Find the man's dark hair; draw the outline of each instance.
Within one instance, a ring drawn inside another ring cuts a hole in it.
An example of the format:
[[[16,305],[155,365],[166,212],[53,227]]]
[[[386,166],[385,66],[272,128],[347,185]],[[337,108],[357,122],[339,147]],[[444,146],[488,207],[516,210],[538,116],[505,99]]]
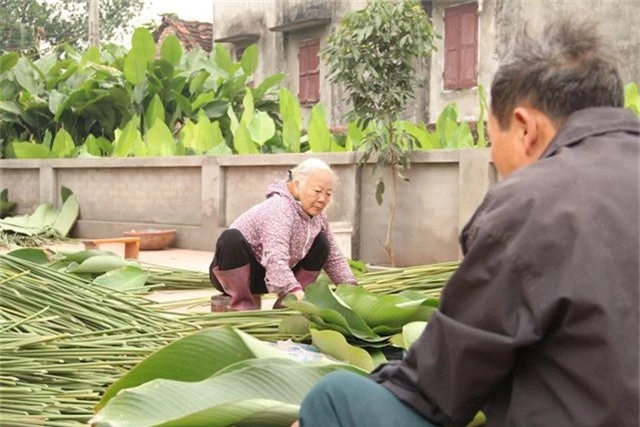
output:
[[[493,80],[491,90],[491,109],[501,129],[508,129],[510,120],[509,116],[518,103],[525,102],[544,113],[558,125],[562,124],[571,113],[585,108],[605,106],[620,107],[624,106],[624,87],[617,68],[618,60],[613,46],[598,33],[595,23],[585,20],[562,18],[547,25],[538,40],[530,36],[525,25],[517,34],[510,51],[502,62]]]

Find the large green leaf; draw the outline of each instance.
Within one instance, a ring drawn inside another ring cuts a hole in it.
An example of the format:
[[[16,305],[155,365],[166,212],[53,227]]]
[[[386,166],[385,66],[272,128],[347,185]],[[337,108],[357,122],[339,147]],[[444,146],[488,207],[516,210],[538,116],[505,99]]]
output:
[[[48,103],[49,107],[49,111],[58,119],[60,115],[64,106],[64,103],[67,97],[65,94],[61,93],[55,89],[50,90]]]
[[[302,117],[299,103],[297,98],[286,88],[281,88],[279,93],[280,103],[279,109],[283,121],[282,128],[282,135],[285,146],[288,147],[290,152],[296,153],[300,151],[300,141],[302,121]]]
[[[27,142],[12,142],[11,145],[17,159],[43,159],[49,157],[50,151],[48,147],[44,145],[35,143]]]
[[[233,77],[236,71],[236,67],[233,61],[230,53],[228,49],[222,44],[217,43],[215,46],[214,56],[216,65],[225,72],[226,72],[229,77]]]
[[[40,86],[38,82],[38,75],[32,63],[25,57],[20,57],[14,68],[15,76],[16,80],[20,86],[26,90],[30,95],[34,97],[38,95]]]
[[[94,426],[171,426],[192,427],[206,425],[212,427],[235,426],[289,426],[297,417],[299,404],[316,382],[328,373],[342,369],[350,369],[360,373],[356,368],[347,365],[333,364],[301,363],[289,359],[272,358],[265,360],[245,360],[207,379],[196,382],[184,382],[162,379],[155,380],[134,389],[123,390],[98,413],[91,422]],[[213,362],[215,355],[208,359]]]
[[[155,43],[151,34],[149,30],[143,27],[137,27],[132,36],[132,51],[137,55],[147,62],[152,62],[154,58],[155,52]]]
[[[145,136],[147,148],[147,155],[152,156],[170,156],[175,155],[176,148],[176,144],[172,134],[168,127],[162,120],[157,119]]]
[[[381,337],[371,329],[361,317],[355,312],[337,295],[324,283],[314,283],[305,289],[304,301],[294,301],[290,300],[285,302],[286,306],[302,312],[304,314],[311,316],[310,320],[315,322],[318,317],[324,321],[327,327],[335,325],[339,327],[337,330],[347,329],[351,336],[372,343],[379,343],[385,341],[386,337]]]
[[[243,110],[241,118],[240,123],[248,127],[252,121],[254,117],[255,112],[253,95],[250,89],[246,87],[245,94],[243,101]]]
[[[161,55],[162,59],[166,60],[174,66],[178,65],[182,56],[183,51],[179,41],[175,35],[171,34],[165,38],[161,47]]]
[[[259,84],[257,88],[253,89],[253,95],[255,99],[259,99],[263,97],[270,89],[278,84],[286,75],[282,73],[277,73],[266,78]]]
[[[232,155],[233,155],[233,151],[225,144],[227,143],[222,142],[206,152],[205,155],[213,156]]]
[[[271,117],[266,112],[258,111],[255,114],[248,128],[250,134],[253,140],[254,141],[261,146],[275,135],[276,129],[275,123]]]
[[[139,291],[144,288],[148,275],[146,271],[139,267],[129,265],[106,273],[105,273],[94,279],[93,283],[94,283],[116,290],[123,292],[132,291]]]
[[[241,58],[240,62],[244,72],[248,75],[252,75],[256,71],[258,64],[258,49],[257,45],[253,44],[244,49]]]
[[[253,141],[251,135],[248,130],[245,124],[241,123],[237,129],[234,135],[234,146],[239,154],[259,154],[259,151],[256,145]]]
[[[97,408],[101,408],[122,389],[135,387],[152,380],[161,378],[192,382],[206,379],[225,367],[244,360],[257,358],[280,357],[287,357],[285,353],[241,331],[228,327],[219,327],[196,333],[180,339],[155,352],[137,365],[107,389]]]
[[[383,333],[386,335],[391,335],[400,331],[405,324],[418,320],[426,321],[430,315],[435,309],[429,306],[430,310],[421,310],[421,303],[428,300],[424,297],[410,306],[401,307],[370,292],[361,286],[339,285],[336,292],[338,296],[348,304],[350,308],[360,316],[368,326],[379,333]]]
[[[43,265],[49,263],[49,259],[46,253],[43,249],[33,248],[21,248],[8,252],[7,255],[26,260],[34,263]]]
[[[405,349],[408,349],[422,334],[426,328],[427,322],[422,322],[418,321],[416,322],[412,322],[405,325],[402,330],[403,340],[405,344]]]
[[[190,148],[197,154],[202,154],[207,152],[225,141],[220,128],[219,122],[211,122],[204,111],[200,110],[198,116],[198,122],[194,125],[191,121],[187,121],[181,130],[181,140],[185,147]]]
[[[132,49],[127,55],[125,59],[124,66],[124,74],[127,81],[134,85],[138,85],[144,80],[146,73],[147,66],[147,62],[143,57],[139,55]]]
[[[116,131],[116,139],[114,142],[114,147],[112,155],[116,157],[127,157],[131,152],[138,136],[138,124],[139,120],[137,116],[134,115],[121,132]]]
[[[321,104],[317,104],[312,108],[310,120],[308,127],[308,137],[309,145],[312,151],[317,153],[330,151],[333,138],[327,126],[325,112]]]
[[[165,123],[165,109],[161,99],[159,95],[155,94],[152,99],[149,103],[145,112],[144,117],[144,129],[147,133],[155,123],[157,119]]]
[[[75,195],[72,194],[66,198],[55,220],[51,226],[58,233],[62,236],[67,236],[77,219],[79,214],[79,204]]]
[[[52,145],[51,150],[51,154],[56,157],[61,158],[66,157],[70,157],[75,149],[75,145],[73,140],[70,134],[64,129],[60,129],[57,133]]]
[[[115,270],[131,265],[129,262],[118,256],[104,255],[97,255],[86,259],[81,264],[71,265],[66,269],[70,273],[89,273],[94,274],[98,273],[102,274],[110,271]]]
[[[3,73],[7,71],[13,67],[18,61],[19,57],[18,53],[14,52],[10,52],[0,56],[0,73]]]
[[[111,142],[102,136],[97,138],[91,134],[85,139],[83,146],[88,153],[94,156],[110,156],[113,150],[113,146]]]
[[[367,351],[361,348],[350,345],[342,334],[336,331],[330,330],[318,330],[311,327],[312,344],[323,353],[339,361],[351,364],[359,367],[370,373],[375,367],[373,360]]]
[[[22,112],[18,104],[14,101],[6,101],[2,100],[1,102],[0,100],[0,112],[2,111],[10,113],[16,115],[21,115]]]

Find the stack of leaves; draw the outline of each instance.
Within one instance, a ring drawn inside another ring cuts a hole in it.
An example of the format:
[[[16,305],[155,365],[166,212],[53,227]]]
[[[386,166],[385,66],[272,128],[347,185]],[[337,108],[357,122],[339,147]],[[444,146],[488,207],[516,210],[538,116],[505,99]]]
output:
[[[79,204],[74,194],[68,189],[62,186],[61,193],[63,204],[59,211],[55,210],[51,204],[47,203],[40,204],[31,215],[16,216],[0,219],[0,246],[10,247],[15,246],[37,246],[49,242],[64,239],[72,228],[79,214]]]
[[[108,389],[96,408],[98,412],[90,424],[97,426],[133,426],[137,427],[161,425],[201,425],[214,426],[254,425],[289,426],[297,417],[299,404],[315,382],[328,373],[343,368],[362,374],[366,373],[350,365],[334,363],[327,359],[311,363],[302,363],[290,354],[277,349],[236,329],[223,327],[200,332],[181,339],[154,353],[130,371]]]
[[[92,415],[92,409],[108,386],[154,351],[185,335],[189,335],[202,328],[226,325],[237,327],[254,336],[273,341],[289,338],[277,332],[279,321],[293,313],[285,311],[276,311],[210,314],[194,316],[171,314],[155,308],[155,304],[147,300],[106,288],[79,277],[14,257],[0,254],[0,417],[3,426],[58,425],[84,425]]]
[[[108,288],[123,292],[140,293],[148,292],[155,288],[176,289],[211,288],[209,277],[206,273],[170,268],[143,263],[133,260],[126,260],[111,251],[97,250],[90,250],[71,252],[57,251],[59,252],[35,248],[23,248],[9,252],[8,255],[30,261],[62,272],[71,274]]]
[[[399,339],[391,339],[398,334],[402,334],[402,329],[406,324],[419,321],[426,322],[437,307],[439,302],[437,298],[427,297],[415,292],[405,291],[395,295],[376,295],[359,286],[339,285],[334,293],[326,284],[316,283],[306,288],[304,299],[300,301],[292,299],[285,301],[286,306],[300,312],[303,316],[284,318],[280,326],[280,332],[293,335],[302,341],[311,337],[312,343],[324,353],[330,355],[339,360],[347,361],[369,371],[385,359],[379,349],[388,347]]]

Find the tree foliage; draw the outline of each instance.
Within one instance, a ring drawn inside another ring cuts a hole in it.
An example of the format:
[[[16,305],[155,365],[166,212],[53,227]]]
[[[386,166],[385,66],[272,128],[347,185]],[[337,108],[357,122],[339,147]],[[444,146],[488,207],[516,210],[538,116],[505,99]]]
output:
[[[342,85],[351,103],[350,117],[357,120],[363,129],[372,129],[365,139],[362,163],[367,162],[371,155],[378,153],[377,166],[391,165],[393,186],[386,240],[384,246],[388,254],[390,264],[394,265],[392,242],[392,229],[395,217],[396,206],[397,178],[407,179],[400,172],[409,167],[409,155],[417,139],[397,124],[397,118],[412,98],[420,81],[415,71],[415,66],[430,55],[435,48],[435,35],[428,17],[418,0],[400,0],[396,2],[385,0],[371,0],[364,9],[348,13],[343,17],[336,31],[329,38],[321,53],[329,68],[329,80]],[[382,196],[385,190],[384,180],[380,178],[377,183],[376,196],[378,203],[382,203]]]
[[[408,100],[414,98],[414,90],[419,81],[414,68],[417,62],[430,56],[435,47],[434,42],[435,36],[428,17],[419,2],[415,0],[403,0],[396,2],[385,0],[371,0],[365,9],[349,13],[341,20],[336,32],[329,36],[327,43],[321,54],[330,69],[329,80],[343,85],[350,99],[352,108],[350,113],[355,119],[374,120],[397,117],[404,108]]]
[[[27,53],[35,53],[41,49],[66,43],[76,46],[81,46],[86,43],[88,28],[88,0],[0,0],[0,52],[13,51]],[[115,37],[123,34],[131,29],[130,21],[138,15],[144,4],[144,0],[99,0],[101,41],[111,41]]]

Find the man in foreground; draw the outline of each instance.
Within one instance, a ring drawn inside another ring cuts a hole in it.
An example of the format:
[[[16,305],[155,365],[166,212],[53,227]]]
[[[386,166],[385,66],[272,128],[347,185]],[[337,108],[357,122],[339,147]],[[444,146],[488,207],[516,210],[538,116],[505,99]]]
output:
[[[623,88],[611,47],[595,32],[593,23],[560,20],[547,26],[538,40],[521,31],[516,38],[513,51],[502,61],[491,87],[491,114],[488,122],[494,165],[504,179],[492,188],[460,236],[465,258],[442,292],[441,306],[405,359],[380,366],[367,378],[341,371],[323,378],[304,399],[300,412],[300,426],[465,426],[481,408],[487,413],[487,426],[638,426],[639,418],[639,274],[640,122],[633,113],[623,108]]]

